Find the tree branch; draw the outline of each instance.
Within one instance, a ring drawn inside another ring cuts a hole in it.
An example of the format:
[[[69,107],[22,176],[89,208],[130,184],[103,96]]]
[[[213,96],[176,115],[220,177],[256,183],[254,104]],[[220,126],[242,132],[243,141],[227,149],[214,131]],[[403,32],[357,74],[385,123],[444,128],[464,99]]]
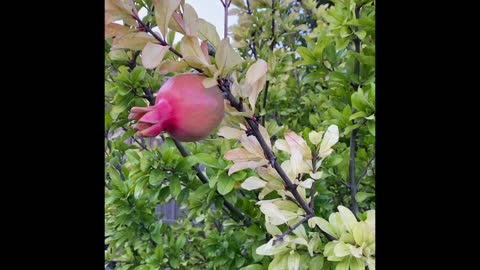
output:
[[[257,120],[248,117],[244,117],[250,127],[252,133],[257,139],[264,152],[265,156],[271,165],[277,172],[285,183],[286,185],[286,189],[291,192],[301,207],[309,216],[314,214],[311,208],[309,208],[305,200],[301,196],[294,185],[278,162],[276,162],[276,157],[265,141],[259,130],[259,128]],[[242,103],[239,103],[236,99],[231,93],[227,84],[229,83],[226,79],[219,82],[220,89],[225,92],[225,97],[229,100],[230,104],[239,111],[242,112],[244,111]],[[326,232],[322,231],[322,232],[329,240],[333,240],[337,238],[335,238]]]
[[[221,0],[220,0],[222,3],[224,7],[224,38],[227,38],[228,36],[228,10],[231,3],[231,0],[225,0],[225,2],[224,2]]]
[[[169,52],[170,51],[176,55],[181,58],[183,58],[182,54],[176,50],[172,47],[168,45],[168,43],[156,33],[148,26],[143,23],[141,19],[137,16],[132,16],[140,25],[142,30],[143,29],[146,32],[150,33],[155,39],[159,41],[160,45],[165,46],[169,46]]]
[[[350,183],[352,211],[355,216],[359,210],[358,204],[356,200],[356,195],[358,191],[358,186],[356,182],[355,171],[356,142],[356,137],[358,132],[358,128],[352,131],[350,139],[350,156],[349,173]],[[354,65],[354,73],[357,77],[357,82],[354,87],[354,91],[357,91],[359,87],[360,68],[360,64],[358,59],[356,57]],[[354,40],[354,45],[356,53],[360,53],[361,47],[360,39],[357,36]],[[355,16],[358,20],[360,16],[360,6],[355,8]],[[352,111],[354,114],[355,110]],[[351,122],[354,123],[354,121]]]
[[[275,0],[272,0],[272,4],[271,9],[272,9],[271,14],[272,18],[271,29],[271,43],[269,48],[273,53],[274,48],[276,44],[275,27]],[[267,108],[266,110],[267,103],[268,91],[270,83],[269,79],[268,81],[267,79],[264,94],[262,107],[265,111],[265,114],[262,120],[262,124],[265,125],[265,120],[267,117]]]
[[[312,214],[308,214],[304,217],[297,223],[292,226],[285,232],[280,235],[278,235],[274,241],[274,245],[276,241],[283,241],[284,237],[288,235],[292,234],[293,231],[299,226],[305,222],[309,219],[315,215]]]
[[[217,190],[217,195],[218,193],[223,200],[223,202],[224,206],[233,214],[243,221],[245,226],[247,226],[247,227],[251,225],[250,219],[245,217],[242,213],[231,204],[220,194],[219,194]],[[173,138],[171,138],[180,152],[183,157],[185,157],[189,156],[189,154],[181,143],[177,140]],[[194,166],[194,168],[196,172],[196,174],[202,183],[209,183],[208,179],[203,173],[199,167],[200,166]]]

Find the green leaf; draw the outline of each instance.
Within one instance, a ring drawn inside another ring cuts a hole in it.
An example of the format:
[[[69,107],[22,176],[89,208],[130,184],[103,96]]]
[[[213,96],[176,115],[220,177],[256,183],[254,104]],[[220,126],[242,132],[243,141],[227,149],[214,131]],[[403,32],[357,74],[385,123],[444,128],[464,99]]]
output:
[[[337,238],[338,238],[338,236],[335,229],[329,222],[324,219],[320,217],[314,217],[309,220],[309,224],[310,224],[310,220],[316,224],[320,229]]]
[[[166,199],[170,194],[170,190],[169,186],[166,186],[161,189],[160,190],[159,195],[158,193],[158,198],[157,198],[160,202],[164,202]]]
[[[161,244],[162,240],[161,227],[162,224],[160,223],[154,223],[153,228],[150,233],[150,236],[153,241],[158,244]]]
[[[131,79],[132,83],[139,82],[144,79],[146,73],[146,69],[144,67],[140,66],[137,66],[132,70],[131,75]]]
[[[356,258],[352,258],[350,261],[349,268],[350,266],[350,270],[365,270],[365,262],[363,260]]]
[[[297,46],[297,52],[302,58],[303,59],[302,64],[305,65],[311,65],[316,63],[316,59],[315,58],[308,48],[299,46],[298,48]]]
[[[308,270],[318,270],[323,269],[324,263],[324,257],[320,255],[317,255],[310,261]]]
[[[374,136],[375,136],[375,128],[376,126],[375,121],[369,121],[367,124],[368,129],[370,133]]]
[[[162,260],[163,258],[164,253],[163,249],[161,245],[158,245],[155,249],[155,253],[154,251],[155,256],[158,260]]]
[[[138,182],[135,187],[134,194],[135,199],[137,199],[137,200],[143,195],[144,189],[146,182],[147,177],[148,176],[144,175],[137,180]]]
[[[163,181],[165,177],[164,176],[163,172],[159,169],[155,169],[151,171],[150,170],[149,180],[149,184],[156,187],[157,186],[159,186]]]
[[[351,125],[346,127],[344,131],[345,136],[346,135],[351,133],[349,132],[351,132],[356,129],[361,127],[361,124],[357,123],[358,124]]]
[[[233,189],[235,182],[232,178],[227,176],[222,176],[224,177],[220,177],[217,183],[217,188],[218,192],[222,195],[224,195],[228,193]]]
[[[201,164],[214,168],[221,169],[219,166],[218,162],[218,158],[212,156],[212,154],[202,153],[197,153],[197,154],[190,156],[186,159],[190,159],[192,162]]]
[[[375,56],[368,56],[363,54],[353,53],[354,56],[362,63],[369,66],[375,67]]]
[[[171,192],[172,196],[176,198],[181,191],[181,184],[179,179],[174,179],[170,181],[170,186],[169,184],[170,190],[170,194]]]
[[[300,256],[297,252],[290,254],[288,257],[288,270],[299,270],[300,266]]]
[[[180,259],[177,257],[170,257],[169,262],[170,265],[175,269],[179,267],[180,263]]]
[[[274,256],[274,258],[270,263],[268,269],[269,270],[288,270],[288,257],[289,259],[288,253],[282,253]]]
[[[362,192],[358,192],[355,197],[357,201],[358,202],[360,203],[361,202],[368,198],[375,196],[375,194],[371,193]]]
[[[125,156],[126,154],[127,161],[133,165],[135,165],[139,163],[140,159],[140,157],[136,151],[137,150],[129,149],[125,151]]]
[[[353,114],[349,117],[349,121],[356,120],[354,119],[366,117],[366,113],[362,111],[358,111],[360,112],[357,112]]]
[[[175,246],[178,250],[184,247],[186,243],[187,238],[186,240],[185,234],[184,236],[183,234],[181,235],[176,239]]]
[[[349,270],[350,260],[350,255],[349,257],[341,261],[336,265],[335,270]]]
[[[359,89],[359,90],[351,95],[351,101],[353,106],[359,111],[366,111],[367,108],[369,108],[373,110],[375,109],[373,105],[369,102],[361,89]]]

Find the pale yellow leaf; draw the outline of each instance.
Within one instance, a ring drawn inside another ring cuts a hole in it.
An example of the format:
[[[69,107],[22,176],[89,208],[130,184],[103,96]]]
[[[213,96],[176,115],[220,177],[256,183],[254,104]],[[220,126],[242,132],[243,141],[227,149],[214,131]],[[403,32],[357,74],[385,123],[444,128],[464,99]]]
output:
[[[286,241],[280,242],[276,242],[275,246],[274,243],[275,238],[272,238],[265,244],[260,246],[256,249],[256,253],[259,255],[265,255],[270,256],[287,251],[289,248],[285,246],[289,243]]]
[[[202,42],[200,46],[201,49],[203,54],[204,54],[206,60],[208,64],[211,64],[210,58],[208,52],[208,47],[207,47],[208,45],[206,40]]]
[[[321,142],[323,133],[323,131],[320,132],[312,131],[309,134],[309,139],[312,144],[317,145]]]
[[[142,52],[142,65],[147,69],[153,69],[157,67],[162,62],[163,58],[165,55],[169,50],[169,46],[162,46],[162,45],[149,42],[144,48]]]
[[[329,155],[333,150],[330,148],[339,141],[339,133],[338,126],[334,125],[330,125],[327,129],[324,134],[322,141],[320,145],[319,154],[320,157],[323,158]]]
[[[245,131],[238,129],[230,127],[225,126],[220,128],[217,134],[227,139],[235,139],[240,140],[241,136],[245,133]]]
[[[134,32],[136,33],[132,33],[126,34],[119,38],[115,38],[112,43],[112,50],[117,49],[125,49],[138,50],[142,50],[148,42],[156,42],[156,40],[145,32]]]
[[[164,75],[171,72],[177,72],[182,70],[188,67],[187,63],[183,61],[179,61],[167,60],[168,61],[164,61],[159,67],[159,73]]]
[[[320,179],[323,175],[323,172],[321,171],[319,171],[315,173],[311,172],[310,174],[310,178],[311,177],[316,180]]]
[[[298,136],[295,132],[291,131],[287,131],[285,134],[285,139],[289,147],[291,154],[291,164],[294,176],[300,173],[306,173],[312,170],[311,163],[312,156],[310,149],[302,137]]]
[[[114,38],[119,38],[124,35],[130,32],[130,31],[129,27],[126,27],[126,26],[114,23],[110,23],[105,26],[105,38],[116,37]]]
[[[179,13],[175,12],[174,11],[167,27],[175,31],[184,35],[185,35],[185,25],[184,21],[182,17]]]
[[[180,0],[153,0],[153,4],[155,8],[155,17],[158,27],[164,38],[166,37],[169,23],[174,12],[180,4]]]
[[[275,148],[277,148],[279,150],[284,151],[288,153],[291,153],[289,146],[286,141],[287,140],[282,139],[278,139],[277,141],[276,139],[274,146],[275,144]]]
[[[282,220],[283,222],[287,222],[288,220],[276,205],[270,202],[264,202],[266,203],[262,203],[260,207],[261,212],[264,213],[265,216],[276,218]]]
[[[312,185],[314,181],[312,180],[314,179],[309,178],[304,181],[300,181],[300,186],[301,186],[305,188],[311,188]]]
[[[290,254],[288,257],[288,270],[299,270],[300,268],[300,256],[297,252]]]
[[[269,162],[266,160],[262,160],[258,161],[251,161],[237,162],[229,168],[228,175],[230,175],[234,173],[235,172],[240,171],[246,169],[255,169],[258,167],[266,165]]]
[[[265,187],[267,183],[267,182],[262,180],[259,178],[255,176],[250,176],[252,177],[247,178],[241,185],[242,188],[248,190],[253,190]]]
[[[243,148],[237,148],[228,151],[224,154],[224,158],[227,160],[238,161],[248,161],[256,159],[258,157],[257,155],[250,152]]]
[[[208,22],[203,19],[198,19],[197,22],[199,24],[198,35],[201,40],[207,40],[216,49],[220,42],[220,38],[218,34],[214,25]]]
[[[208,88],[210,88],[214,86],[218,85],[218,83],[216,79],[214,78],[208,77],[204,79],[203,79],[202,83],[203,87]]]
[[[261,77],[265,76],[266,73],[268,69],[268,66],[266,62],[262,59],[258,59],[247,71],[246,76],[246,83],[252,85],[257,81],[261,79]]]
[[[235,66],[241,64],[242,60],[238,53],[231,46],[228,38],[225,38],[220,42],[216,51],[215,59],[216,61],[216,65],[220,73],[220,76],[223,77]]]
[[[263,150],[260,145],[256,137],[252,136],[248,136],[245,134],[243,134],[240,139],[240,140],[242,144],[245,148],[247,150],[251,153],[255,155],[257,157],[264,158],[264,154]]]
[[[184,9],[183,18],[185,26],[185,34],[188,36],[196,37],[198,33],[199,27],[198,20],[198,16],[195,10],[190,4],[186,3],[185,2]]]
[[[267,222],[265,224],[265,228],[270,235],[275,236],[282,234],[282,233],[278,227]]]
[[[358,222],[356,218],[352,212],[347,208],[341,205],[340,204],[337,208],[338,210],[342,221],[348,231],[351,232],[352,229],[354,224],[355,224]]]
[[[251,91],[249,95],[249,102],[252,109],[254,112],[256,101],[260,92],[263,88],[265,84],[266,80],[266,73],[268,69],[267,63],[262,59],[258,59],[256,63],[255,63],[247,70],[246,77],[246,84],[251,86]]]
[[[271,148],[272,148],[271,141],[270,142],[270,137],[267,130],[266,129],[266,128],[259,124],[259,126],[258,124],[259,130],[268,147]]]
[[[108,24],[118,20],[123,20],[129,24],[132,25],[136,22],[135,21],[132,17],[133,12],[132,11],[129,0],[105,0],[105,24]]]

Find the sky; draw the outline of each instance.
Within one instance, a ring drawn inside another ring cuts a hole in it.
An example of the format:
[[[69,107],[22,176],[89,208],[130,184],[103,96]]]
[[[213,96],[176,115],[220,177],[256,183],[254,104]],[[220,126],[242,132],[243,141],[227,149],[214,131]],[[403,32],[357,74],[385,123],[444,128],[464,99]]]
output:
[[[185,2],[193,6],[193,7],[197,13],[198,17],[206,20],[211,23],[215,26],[220,37],[220,39],[223,39],[224,27],[224,8],[220,1],[221,0],[186,0]],[[230,26],[236,23],[239,17],[236,16],[228,16],[228,25]],[[181,40],[182,35],[177,33],[174,40],[175,43]],[[142,8],[139,12],[140,17],[146,16],[146,10]],[[153,30],[159,31],[156,26]],[[229,7],[232,8],[233,4]]]

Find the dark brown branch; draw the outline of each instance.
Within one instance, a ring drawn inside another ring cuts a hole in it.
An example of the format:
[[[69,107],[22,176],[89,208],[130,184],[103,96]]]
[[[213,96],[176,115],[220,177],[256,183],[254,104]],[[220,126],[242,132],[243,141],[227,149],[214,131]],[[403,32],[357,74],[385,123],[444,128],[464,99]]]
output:
[[[271,43],[269,48],[273,53],[273,50],[276,44],[275,27],[275,0],[272,0],[272,4],[271,9],[272,7],[271,15],[272,19],[271,28]],[[265,114],[262,120],[262,124],[265,125],[265,120],[267,117],[267,108],[266,110],[267,103],[268,91],[270,83],[269,79],[266,83],[264,94],[262,107],[265,111]]]
[[[138,145],[142,147],[141,148],[147,151],[148,151],[148,148],[141,142],[136,138],[133,135],[132,138],[137,144],[140,144]],[[124,127],[122,128],[125,132],[128,131],[128,129]]]
[[[253,14],[251,9],[250,6],[249,0],[246,0],[247,8],[247,14],[252,15]]]
[[[143,23],[141,19],[137,16],[132,16],[140,25],[142,29],[146,32],[150,33],[158,42],[159,40],[160,45],[165,46],[169,46],[169,51],[170,51],[176,55],[181,58],[183,58],[182,54],[176,50],[172,47],[167,44],[168,43],[156,33],[148,26]]]
[[[292,234],[293,231],[299,226],[305,222],[309,219],[314,216],[313,214],[309,214],[304,217],[297,223],[292,226],[286,231],[280,235],[278,235],[274,241],[274,245],[276,241],[283,241],[284,238],[288,235]]]
[[[245,226],[249,227],[251,223],[249,219],[250,218],[247,218],[237,209],[224,198],[226,197],[224,197],[219,194],[223,201],[224,206],[232,213],[236,216],[241,220],[243,220]],[[177,148],[183,157],[185,157],[189,156],[189,154],[181,143],[177,140],[173,138],[171,138],[175,144]],[[209,183],[208,179],[201,170],[199,166],[194,166],[194,168],[196,172],[196,174],[202,183]]]
[[[351,197],[352,211],[355,216],[359,210],[358,204],[356,200],[356,195],[358,191],[358,186],[356,181],[355,172],[355,167],[356,145],[356,137],[358,132],[358,128],[352,131],[350,139],[350,157],[349,172]],[[354,73],[357,78],[357,82],[354,87],[354,91],[357,91],[359,87],[360,75],[360,64],[358,59],[356,57],[354,65]],[[360,39],[357,36],[354,40],[354,45],[356,53],[360,53],[361,47]],[[360,5],[355,10],[355,16],[358,20],[360,16]],[[352,111],[354,114],[355,110]],[[352,120],[352,125],[354,122]]]
[[[301,196],[297,190],[296,187],[288,177],[283,169],[277,161],[276,163],[276,157],[265,141],[263,137],[260,132],[257,120],[248,117],[244,117],[250,127],[252,135],[254,135],[257,139],[264,152],[265,157],[266,157],[270,164],[277,172],[285,183],[287,190],[291,192],[301,207],[309,216],[314,214],[311,208],[309,208],[305,200]],[[219,82],[220,89],[224,92],[225,96],[232,106],[238,110],[238,111],[243,112],[244,110],[242,103],[239,103],[229,90],[228,81],[224,80]],[[330,240],[335,240],[336,238],[323,231],[321,232]]]

